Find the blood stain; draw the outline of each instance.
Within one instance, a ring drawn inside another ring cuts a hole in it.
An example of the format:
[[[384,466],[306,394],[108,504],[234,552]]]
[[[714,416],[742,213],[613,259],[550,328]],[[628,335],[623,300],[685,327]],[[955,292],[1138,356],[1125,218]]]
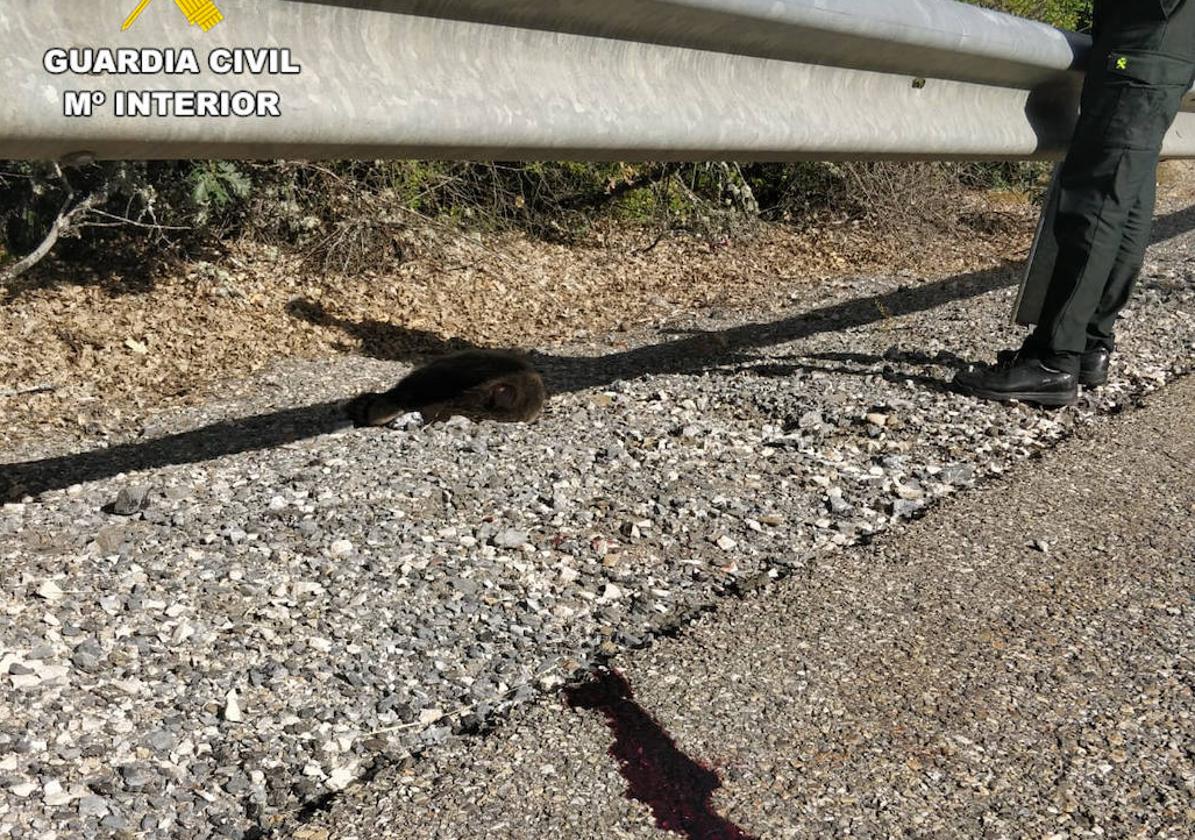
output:
[[[712,793],[721,786],[721,780],[714,771],[685,754],[657,721],[635,701],[631,687],[623,675],[611,670],[602,670],[583,683],[565,689],[565,700],[571,708],[599,711],[616,738],[608,753],[617,761],[620,771],[628,783],[627,797],[644,803],[650,808],[658,828],[682,834],[693,840],[754,840],[744,830],[713,811]]]

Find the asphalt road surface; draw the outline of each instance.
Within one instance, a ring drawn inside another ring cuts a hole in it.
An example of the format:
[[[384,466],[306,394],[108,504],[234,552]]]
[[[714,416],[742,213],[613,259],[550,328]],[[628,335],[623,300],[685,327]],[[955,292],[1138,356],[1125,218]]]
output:
[[[927,516],[738,601],[728,600],[682,635],[615,659],[615,672],[521,710],[488,736],[455,741],[404,768],[393,768],[346,792],[299,830],[298,837],[608,838],[989,837],[1192,837],[1195,825],[1195,379],[1187,378],[1133,410],[1016,468],[1005,478],[934,508]]]

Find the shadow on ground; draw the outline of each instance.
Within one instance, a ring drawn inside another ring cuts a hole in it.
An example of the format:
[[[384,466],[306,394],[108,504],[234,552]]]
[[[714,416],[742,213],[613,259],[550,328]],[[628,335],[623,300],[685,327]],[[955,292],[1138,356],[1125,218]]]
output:
[[[163,278],[177,270],[183,248],[150,236],[117,240],[107,239],[87,245],[71,240],[59,243],[53,257],[35,267],[27,273],[0,285],[0,304],[12,304],[37,291],[64,286],[94,286],[111,298],[146,294],[152,291]],[[194,245],[189,250],[192,258],[218,262],[223,255],[217,247]]]
[[[354,340],[355,344],[346,343],[337,345],[337,349],[389,361],[414,361],[424,356],[434,356],[470,349],[475,346],[459,339],[445,339],[428,331],[397,327],[387,322],[370,319],[359,321],[341,318],[330,313],[320,303],[303,299],[295,299],[286,306],[287,313],[293,317],[321,327],[335,329]]]
[[[1008,263],[1000,267],[834,304],[769,323],[746,324],[721,331],[691,333],[682,338],[597,357],[570,357],[535,353],[532,360],[541,371],[551,393],[571,392],[650,375],[695,373],[730,362],[751,362],[755,357],[750,351],[828,332],[836,332],[978,296],[1017,282],[1016,264]],[[133,442],[93,451],[0,466],[0,502],[16,501],[23,497],[129,472],[204,461],[232,454],[281,446],[332,431],[342,419],[338,400],[219,422],[194,430],[147,441]],[[338,322],[316,305],[301,301],[291,305],[292,315],[334,324],[364,340],[366,351],[385,359],[409,358],[411,347],[426,348],[432,352],[461,349],[467,346],[409,333],[403,329],[375,322]]]
[[[999,267],[830,305],[769,323],[748,324],[714,332],[689,333],[682,338],[592,358],[532,354],[552,394],[570,392],[650,375],[695,373],[730,362],[750,363],[758,358],[751,351],[824,333],[841,331],[983,295],[1018,283],[1021,264],[1009,261]],[[233,454],[285,445],[332,431],[341,420],[339,401],[331,401],[220,422],[179,434],[92,451],[33,461],[0,465],[0,502],[16,501],[23,497],[129,472],[204,461]],[[412,350],[430,354],[465,349],[469,345],[375,321],[355,322],[333,317],[316,304],[299,300],[290,306],[291,315],[342,329],[361,343],[362,352],[380,359],[411,359]],[[1195,229],[1195,206],[1159,218],[1152,241],[1158,243]],[[819,368],[857,374],[875,374],[875,369],[861,371],[848,365],[878,365],[884,360],[859,353],[809,358],[839,365]],[[774,362],[758,366],[760,375],[783,375]],[[963,360],[934,357],[923,362],[958,367]],[[939,391],[947,385],[924,376],[919,384]],[[903,357],[897,361],[918,363],[916,357]]]

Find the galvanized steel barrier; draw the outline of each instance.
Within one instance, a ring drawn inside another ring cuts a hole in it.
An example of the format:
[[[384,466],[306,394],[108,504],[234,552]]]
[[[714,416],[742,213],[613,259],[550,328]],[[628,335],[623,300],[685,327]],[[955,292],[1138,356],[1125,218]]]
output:
[[[1058,157],[1073,127],[1088,38],[950,0],[309,0],[150,0],[5,0],[0,9],[0,159],[210,158],[697,159],[779,160],[848,158],[1013,159]],[[185,61],[190,50],[198,66],[175,74],[111,74],[102,61],[125,62],[124,70],[164,57]],[[1182,113],[1166,141],[1167,156],[1195,156],[1195,114]],[[263,73],[237,72],[236,62],[267,61]]]

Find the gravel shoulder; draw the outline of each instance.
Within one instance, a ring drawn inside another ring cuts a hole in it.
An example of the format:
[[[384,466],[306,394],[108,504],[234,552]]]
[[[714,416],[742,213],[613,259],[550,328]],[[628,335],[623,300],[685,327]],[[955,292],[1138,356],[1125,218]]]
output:
[[[1026,251],[1035,209],[1024,203],[971,208],[978,227],[918,234],[920,248],[909,248],[906,237],[880,236],[863,226],[831,224],[803,233],[781,225],[760,225],[731,239],[670,235],[646,252],[657,231],[614,228],[595,232],[591,242],[569,245],[512,233],[450,236],[428,230],[424,247],[397,263],[362,273],[328,272],[295,253],[244,241],[203,261],[167,264],[149,276],[143,262],[116,254],[112,266],[48,265],[0,293],[0,452],[35,444],[118,442],[168,408],[203,406],[222,397],[226,383],[266,370],[279,359],[325,360],[348,352],[402,363],[468,346],[549,347],[572,341],[603,342],[612,333],[710,310],[784,304],[791,289],[866,272],[903,271],[940,276],[986,267]],[[1191,189],[1169,187],[1167,201],[1190,203]]]
[[[1187,379],[1135,411],[907,525],[740,601],[724,602],[680,637],[614,659],[638,706],[617,711],[618,738],[598,712],[568,709],[561,696],[548,696],[482,741],[459,741],[418,764],[388,771],[345,796],[299,831],[302,837],[347,839],[373,836],[635,838],[661,837],[660,825],[692,838],[916,837],[1189,837],[1195,829],[1195,599],[1195,379]],[[703,763],[718,772],[708,812],[684,811],[686,781],[706,775],[685,761]],[[635,725],[637,714],[650,715],[685,758],[679,758]],[[635,778],[634,767],[643,755],[659,780],[654,788]]]
[[[678,314],[594,340],[542,344],[535,355],[554,394],[542,421],[520,427],[466,422],[353,431],[338,425],[338,401],[401,376],[409,363],[359,358],[286,362],[256,376],[227,383],[204,405],[150,415],[136,431],[78,445],[69,437],[13,445],[0,466],[0,772],[0,835],[233,837],[286,834],[360,780],[451,745],[614,655],[685,627],[701,612],[779,576],[832,576],[841,553],[1066,441],[1091,435],[1190,369],[1195,358],[1195,285],[1190,210],[1165,216],[1124,330],[1111,384],[1060,413],[981,404],[945,387],[958,366],[1017,340],[1007,323],[1018,267],[1012,264],[945,278],[906,273],[815,281],[777,278],[767,299]],[[733,268],[707,282],[733,284]]]

